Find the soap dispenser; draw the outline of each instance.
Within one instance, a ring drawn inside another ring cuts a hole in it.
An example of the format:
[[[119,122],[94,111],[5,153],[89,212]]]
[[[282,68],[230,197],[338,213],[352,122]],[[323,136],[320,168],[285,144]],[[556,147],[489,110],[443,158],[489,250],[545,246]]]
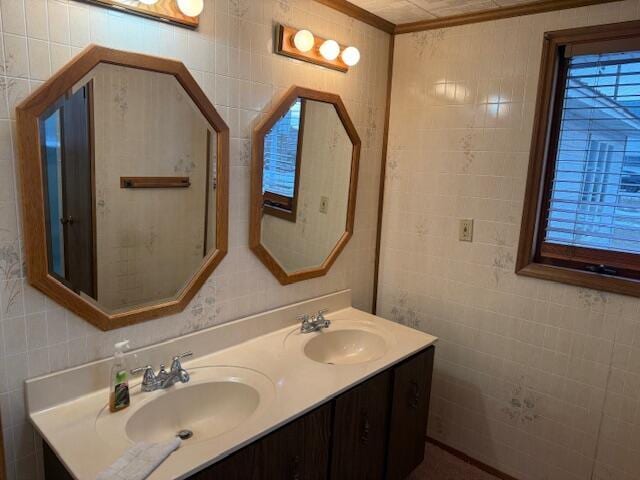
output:
[[[124,351],[129,348],[129,339],[115,344],[114,362],[111,369],[110,380],[110,393],[109,406],[111,412],[116,412],[127,408],[130,404],[130,397],[128,383],[128,373],[124,357]]]

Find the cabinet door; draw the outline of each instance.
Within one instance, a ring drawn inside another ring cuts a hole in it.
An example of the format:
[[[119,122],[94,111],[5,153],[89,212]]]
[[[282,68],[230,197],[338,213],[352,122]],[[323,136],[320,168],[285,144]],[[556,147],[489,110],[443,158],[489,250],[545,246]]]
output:
[[[190,477],[195,480],[305,480],[326,480],[328,471],[328,463],[331,421],[331,406],[326,404],[259,440],[218,463]]]
[[[434,346],[429,348],[408,359],[394,369],[393,388],[393,396],[390,422],[387,464],[387,480],[398,480],[406,478],[424,459],[424,453],[434,356]]]
[[[338,397],[335,401],[331,474],[331,480],[373,480],[382,479],[384,475],[385,452],[387,435],[391,380],[391,372],[387,370]]]

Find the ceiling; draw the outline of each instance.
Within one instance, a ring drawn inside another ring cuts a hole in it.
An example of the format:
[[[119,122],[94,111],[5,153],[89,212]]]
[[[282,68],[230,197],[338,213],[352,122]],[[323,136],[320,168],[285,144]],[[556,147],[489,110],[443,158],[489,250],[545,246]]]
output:
[[[530,0],[350,0],[350,2],[394,24],[401,24],[452,16],[475,12],[488,11],[499,8],[528,3],[535,3]]]

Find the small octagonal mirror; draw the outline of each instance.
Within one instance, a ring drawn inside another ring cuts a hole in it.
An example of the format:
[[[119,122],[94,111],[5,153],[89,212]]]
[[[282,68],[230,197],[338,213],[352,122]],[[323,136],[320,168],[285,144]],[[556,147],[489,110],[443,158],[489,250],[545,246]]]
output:
[[[272,113],[255,129],[252,172],[250,247],[283,285],[326,274],[352,235],[353,229],[360,146],[360,139],[342,101],[338,95],[293,86],[284,96]]]

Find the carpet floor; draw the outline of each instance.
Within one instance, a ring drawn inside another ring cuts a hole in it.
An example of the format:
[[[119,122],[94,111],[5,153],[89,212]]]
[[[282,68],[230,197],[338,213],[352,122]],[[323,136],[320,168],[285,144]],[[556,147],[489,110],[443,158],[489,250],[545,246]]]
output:
[[[442,449],[430,443],[426,443],[425,460],[412,474],[407,480],[499,480],[498,478],[464,461]]]

